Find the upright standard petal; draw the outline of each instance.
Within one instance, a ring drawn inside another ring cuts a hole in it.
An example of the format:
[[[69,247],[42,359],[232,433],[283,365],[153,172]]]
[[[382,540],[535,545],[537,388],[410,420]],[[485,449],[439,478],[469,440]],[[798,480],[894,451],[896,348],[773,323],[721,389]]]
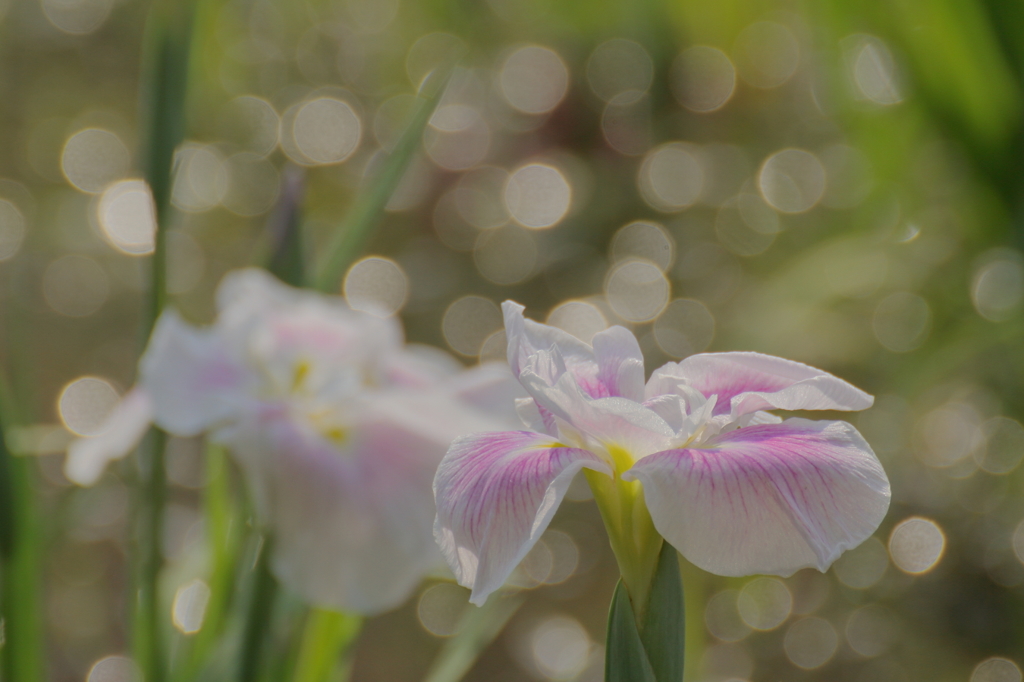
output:
[[[224,345],[214,328],[198,329],[184,322],[174,310],[168,310],[162,314],[155,327],[147,349],[140,362],[140,384],[152,401],[154,421],[162,428],[177,436],[194,436],[235,415],[249,401],[247,397],[257,379]]]
[[[588,450],[566,447],[549,436],[525,431],[512,431],[471,435],[455,440],[439,467],[434,482],[437,511],[434,534],[444,556],[460,583],[472,589],[470,602],[480,605],[500,587],[546,529],[576,473],[585,468],[611,474],[610,467]]]
[[[219,313],[215,328],[225,347],[233,356],[259,367],[278,390],[287,391],[298,388],[311,392],[329,392],[340,398],[349,395],[368,380],[379,385],[389,381],[387,361],[401,350],[402,332],[398,322],[351,310],[340,298],[285,285],[266,272],[255,268],[248,268],[227,273],[217,291]]]
[[[114,407],[106,418],[98,435],[75,440],[68,448],[64,469],[65,474],[70,481],[83,486],[93,486],[110,462],[125,457],[137,446],[152,422],[152,407],[150,397],[140,388],[132,388]]]
[[[598,392],[587,391],[594,397],[622,397],[641,403],[644,399],[644,364],[642,352],[636,339],[632,332],[620,326],[615,326],[594,335],[592,343],[598,367],[598,380],[601,387]]]
[[[718,395],[715,414],[731,414],[733,418],[761,410],[864,410],[873,404],[872,396],[833,375],[801,363],[753,352],[695,354],[678,363],[669,363],[654,372],[647,385],[647,397],[677,392],[679,384],[695,388],[707,397]]]
[[[556,346],[567,368],[579,368],[587,375],[597,375],[597,366],[592,348],[584,342],[560,329],[524,318],[523,313],[524,307],[512,301],[505,301],[502,306],[506,335],[508,340],[507,357],[513,375],[518,378],[529,359],[539,351],[547,351]],[[545,377],[551,384],[559,377]]]
[[[706,449],[679,449],[657,453],[639,461],[623,478],[640,481],[656,529],[690,561],[709,572],[727,576],[762,574],[788,575],[809,566],[824,571],[847,549],[857,546],[876,530],[888,509],[890,497],[889,483],[878,460],[858,432],[848,423],[791,419],[781,423],[740,428],[710,440]]]

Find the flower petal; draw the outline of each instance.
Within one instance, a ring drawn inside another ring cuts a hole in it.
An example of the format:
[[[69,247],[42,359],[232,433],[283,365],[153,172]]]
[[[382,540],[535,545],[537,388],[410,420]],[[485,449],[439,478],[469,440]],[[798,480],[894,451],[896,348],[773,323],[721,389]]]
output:
[[[215,327],[226,348],[237,358],[244,358],[261,367],[271,381],[283,390],[291,390],[299,377],[305,390],[343,399],[357,391],[369,377],[378,386],[401,378],[401,369],[387,366],[401,350],[402,334],[399,323],[391,318],[381,318],[352,310],[338,297],[287,286],[263,270],[250,268],[230,272],[224,277],[217,291],[219,314]],[[419,370],[426,369],[426,364],[420,364]],[[390,369],[400,370],[391,376]]]
[[[593,338],[593,348],[599,369],[598,379],[604,388],[604,393],[600,396],[590,393],[595,397],[613,396],[627,398],[641,403],[644,398],[644,364],[642,352],[636,339],[632,332],[620,326],[614,326],[596,334]]]
[[[497,428],[516,428],[520,423],[517,407],[518,400],[530,400],[524,388],[512,375],[507,364],[503,362],[487,362],[457,373],[443,383],[441,388],[453,392],[456,397],[464,403],[501,422]]]
[[[508,362],[514,376],[518,378],[522,370],[528,363],[529,359],[539,351],[548,351],[554,347],[558,349],[567,367],[582,366],[588,369],[584,374],[597,375],[597,366],[592,348],[577,338],[560,329],[523,318],[524,307],[512,301],[505,301],[502,305],[506,334],[508,339],[507,354]],[[558,376],[543,376],[550,384],[557,380]]]
[[[142,390],[136,387],[126,393],[106,418],[98,435],[74,440],[68,448],[64,471],[69,480],[81,486],[93,486],[110,462],[127,456],[139,443],[152,422],[152,405],[149,396]]]
[[[358,406],[350,406],[352,428],[338,439],[326,438],[293,410],[268,408],[260,414],[250,416],[247,423],[219,433],[219,438],[227,442],[260,501],[259,512],[274,533],[273,572],[284,584],[314,605],[372,615],[401,605],[424,576],[445,565],[433,537],[434,500],[431,488],[435,470],[456,432],[479,424],[471,414],[465,422],[458,406],[443,396],[384,391]]]
[[[434,483],[437,512],[434,534],[444,556],[462,585],[472,588],[471,602],[480,605],[502,584],[543,533],[561,502],[575,474],[584,468],[610,473],[610,469],[595,455],[585,450],[562,446],[551,437],[527,431],[511,431],[470,435],[456,440],[439,466]]]
[[[833,375],[801,363],[753,352],[695,354],[678,363],[669,363],[654,372],[647,385],[647,397],[651,397],[665,393],[676,393],[678,384],[692,386],[706,396],[719,395],[715,414],[731,414],[732,418],[760,410],[780,409],[789,410],[862,410],[872,406],[873,397]]]
[[[852,426],[844,422],[791,419],[781,423],[740,428],[709,441],[707,449],[680,449],[657,453],[638,462],[623,478],[642,482],[645,499],[657,530],[689,560],[709,572],[730,577],[764,573],[787,576],[806,566],[825,571],[842,552],[860,544],[876,530],[888,509],[890,493],[887,477],[867,443]]]
[[[194,436],[235,414],[245,403],[247,390],[256,380],[242,364],[231,355],[214,329],[198,329],[184,322],[174,310],[163,312],[157,323],[147,349],[140,362],[140,383],[152,401],[154,421],[170,433],[180,436]]]

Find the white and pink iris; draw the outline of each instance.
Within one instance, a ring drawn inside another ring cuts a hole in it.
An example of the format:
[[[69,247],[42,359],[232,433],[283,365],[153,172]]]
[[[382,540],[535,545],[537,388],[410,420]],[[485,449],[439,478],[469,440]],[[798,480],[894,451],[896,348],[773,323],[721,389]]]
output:
[[[271,569],[283,583],[312,605],[370,615],[398,606],[425,575],[443,567],[430,528],[435,511],[430,481],[452,438],[469,430],[493,428],[511,422],[487,407],[501,398],[511,403],[513,381],[507,370],[485,367],[465,372],[451,356],[422,347],[418,353],[404,345],[399,322],[350,310],[340,298],[287,287],[260,269],[229,272],[217,291],[218,318],[211,327],[195,328],[170,309],[161,316],[140,362],[138,383],[111,414],[103,434],[73,443],[64,469],[70,479],[85,486],[96,481],[109,461],[128,454],[152,422],[174,436],[202,435],[229,448],[245,476],[260,516],[274,537]]]
[[[510,367],[530,396],[517,401],[518,412],[529,430],[478,433],[457,438],[441,463],[434,482],[437,511],[434,534],[459,583],[472,589],[471,601],[480,605],[497,590],[546,529],[576,473],[584,471],[600,509],[628,591],[642,605],[663,539],[699,568],[725,576],[761,574],[789,575],[806,566],[825,571],[844,551],[860,544],[876,530],[889,507],[890,489],[883,467],[858,431],[845,421],[782,420],[767,410],[864,410],[874,398],[837,377],[800,363],[751,352],[698,354],[655,370],[646,383],[642,354],[633,334],[620,326],[595,334],[591,346],[555,328],[524,319],[522,306],[508,301],[503,305]]]

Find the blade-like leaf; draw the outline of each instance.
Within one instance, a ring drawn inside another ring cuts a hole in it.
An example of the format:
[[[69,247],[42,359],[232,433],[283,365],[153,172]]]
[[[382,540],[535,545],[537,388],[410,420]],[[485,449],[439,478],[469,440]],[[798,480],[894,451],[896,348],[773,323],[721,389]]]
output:
[[[656,678],[636,625],[634,613],[624,583],[620,580],[614,592],[608,620],[605,665],[605,682],[658,682]]]
[[[508,621],[523,603],[524,597],[518,594],[495,594],[480,608],[470,606],[459,622],[458,634],[448,640],[437,656],[423,682],[458,682],[468,672],[484,650],[501,632]]]
[[[448,63],[440,66],[425,81],[421,89],[420,96],[408,125],[392,151],[383,161],[370,183],[360,190],[345,219],[333,238],[315,281],[315,288],[327,292],[335,292],[342,274],[358,253],[370,232],[382,215],[389,200],[405,173],[417,150],[424,131],[440,100],[454,71],[455,58]]]
[[[660,682],[682,682],[683,676],[685,637],[685,615],[683,594],[676,549],[665,541],[660,554],[658,565],[654,576],[640,636],[656,679]]]
[[[349,651],[361,631],[364,618],[358,614],[336,612],[313,608],[309,613],[291,682],[324,682],[340,680],[347,680],[350,662]]]

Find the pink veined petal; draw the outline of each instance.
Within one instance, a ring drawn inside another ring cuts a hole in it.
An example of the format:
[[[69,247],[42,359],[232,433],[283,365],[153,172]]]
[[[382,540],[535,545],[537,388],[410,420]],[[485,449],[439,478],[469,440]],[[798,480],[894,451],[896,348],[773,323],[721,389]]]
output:
[[[585,468],[611,474],[609,467],[594,454],[585,450],[562,446],[551,437],[527,431],[512,431],[470,435],[456,439],[438,468],[434,483],[437,512],[434,534],[442,553],[461,584],[472,589],[470,602],[480,605],[501,585],[536,542],[547,527],[576,473]]]
[[[198,329],[184,322],[174,310],[167,310],[162,314],[155,327],[147,349],[140,362],[140,384],[151,398],[154,421],[170,433],[180,436],[194,436],[234,415],[246,401],[255,379],[241,363],[229,353],[214,329]]]
[[[679,449],[657,453],[637,462],[622,478],[640,481],[656,529],[691,562],[707,571],[726,576],[761,574],[789,575],[802,568],[813,567],[824,572],[844,551],[860,544],[874,532],[886,514],[890,499],[889,483],[877,458],[855,428],[844,422],[791,419],[781,423],[741,428],[710,440],[706,449]]]
[[[144,391],[137,387],[130,390],[112,410],[103,423],[101,433],[95,436],[75,440],[69,446],[64,467],[65,474],[70,481],[83,486],[94,485],[110,462],[127,456],[139,443],[152,422],[152,407],[150,398]]]
[[[614,326],[596,334],[593,338],[594,353],[598,364],[598,379],[605,389],[601,396],[589,391],[593,397],[622,397],[641,403],[644,398],[644,365],[642,352],[634,335],[628,330],[620,326]]]
[[[714,414],[731,414],[733,419],[755,411],[776,409],[793,410],[862,410],[872,406],[873,397],[833,375],[801,363],[753,352],[695,354],[678,363],[669,363],[654,372],[647,385],[647,398],[666,393],[674,393],[679,382],[691,386],[706,396],[717,394],[719,399]]]

